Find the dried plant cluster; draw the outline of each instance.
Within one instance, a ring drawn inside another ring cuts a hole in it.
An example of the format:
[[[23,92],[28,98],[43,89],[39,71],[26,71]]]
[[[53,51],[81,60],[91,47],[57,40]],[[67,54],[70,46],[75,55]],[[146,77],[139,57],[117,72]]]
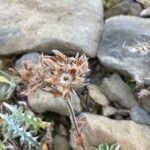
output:
[[[54,96],[58,96],[66,98],[68,98],[70,94],[69,93],[74,91],[74,89],[78,88],[85,85],[85,76],[88,71],[89,71],[88,66],[88,60],[85,55],[86,54],[82,54],[79,58],[79,53],[74,57],[68,57],[66,56],[62,53],[57,50],[53,50],[53,51],[55,55],[53,56],[41,55],[39,58],[39,62],[36,64],[34,64],[30,61],[23,62],[23,70],[21,70],[17,71],[18,74],[20,78],[20,82],[24,84],[26,84],[26,91],[22,92],[27,95],[28,95],[34,92],[35,90],[40,89],[44,91],[48,92],[54,95]]]
[[[55,55],[54,56],[42,55],[39,58],[39,60],[37,64],[32,63],[31,61],[27,61],[23,62],[23,68],[24,69],[20,70],[15,69],[15,70],[19,77],[19,82],[24,84],[26,89],[22,91],[22,93],[28,96],[38,89],[42,90],[51,94],[56,97],[63,97],[66,101],[66,105],[67,103],[70,113],[70,118],[72,123],[73,123],[75,130],[74,134],[75,138],[76,144],[80,145],[85,150],[86,150],[86,146],[85,146],[83,137],[79,129],[78,124],[76,120],[74,111],[69,100],[71,99],[70,93],[75,91],[75,89],[86,85],[85,81],[85,77],[88,71],[89,71],[88,64],[88,60],[84,53],[80,57],[78,52],[75,57],[68,57],[66,56],[62,53],[57,50],[53,50],[53,51]]]

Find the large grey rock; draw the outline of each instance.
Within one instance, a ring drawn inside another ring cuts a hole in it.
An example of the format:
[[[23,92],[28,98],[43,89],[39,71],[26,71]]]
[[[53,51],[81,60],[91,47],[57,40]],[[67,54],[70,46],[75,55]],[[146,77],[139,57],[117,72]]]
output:
[[[142,18],[130,16],[116,16],[118,17],[113,17],[107,20],[106,21],[105,27],[101,42],[99,48],[98,53],[98,57],[102,64],[109,68],[109,69],[114,70],[119,72],[123,75],[129,75],[133,77],[137,76],[141,79],[145,78],[150,77],[150,29],[149,31],[150,24],[150,20]]]
[[[131,108],[133,106],[137,104],[137,102],[134,97],[131,90],[128,86],[121,78],[118,74],[114,74],[108,78],[104,78],[102,83],[101,88],[102,90],[111,101],[115,101],[119,103],[121,105],[127,108]]]
[[[61,0],[61,2],[58,0],[12,0],[14,1],[6,0],[0,0],[0,13],[1,11],[0,20],[0,44],[1,46],[0,51],[0,55],[3,55],[15,53],[22,53],[26,51],[36,50],[50,52],[51,49],[65,50],[66,53],[74,54],[75,52],[80,50],[85,53],[92,57],[96,55],[98,44],[102,29],[103,19],[103,13],[102,2],[99,0],[84,0],[80,1],[74,0]]]
[[[121,149],[122,150],[149,150],[150,148],[150,141],[149,143],[150,137],[150,126],[142,125],[136,123],[132,121],[118,121],[110,119],[107,118],[102,116],[91,114],[86,113],[82,113],[78,118],[85,116],[87,121],[83,126],[82,124],[82,131],[84,138],[86,144],[89,150],[92,146],[97,147],[101,143],[117,143],[120,145]],[[82,150],[81,147],[77,146],[74,141],[74,136],[75,135],[71,134],[71,144],[74,150]]]
[[[70,112],[68,108],[68,106],[65,101],[62,97],[55,97],[51,94],[43,91],[42,90],[38,90],[29,96],[28,97],[28,102],[29,106],[33,109],[32,110],[38,113],[43,113],[47,111],[50,111],[58,113],[62,115],[70,116]],[[77,113],[81,111],[80,100],[76,93],[72,94],[71,95],[71,101],[70,101],[73,108],[76,114]]]

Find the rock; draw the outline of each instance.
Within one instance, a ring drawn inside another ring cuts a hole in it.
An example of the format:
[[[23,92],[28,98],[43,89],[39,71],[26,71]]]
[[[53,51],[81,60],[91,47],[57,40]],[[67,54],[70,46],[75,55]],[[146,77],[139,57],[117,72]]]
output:
[[[98,0],[86,0],[82,1],[68,0],[61,0],[61,4],[59,0],[52,1],[50,0],[20,0],[11,1],[9,0],[0,0],[0,10],[1,14],[0,19],[0,45],[1,43],[0,55],[4,55],[28,52],[35,51],[39,51],[50,52],[50,50],[55,49],[64,50],[64,52],[70,54],[74,54],[79,50],[87,54],[92,57],[96,56],[98,45],[103,26],[103,8],[102,1]]]
[[[150,115],[146,112],[140,107],[137,105],[133,107],[132,107],[130,112],[130,116],[132,120],[138,123],[149,125],[150,125]]]
[[[130,110],[124,109],[118,109],[117,112],[118,115],[124,116],[128,116],[130,112]]]
[[[107,18],[114,16],[123,15],[130,15],[139,16],[141,11],[142,11],[142,6],[141,4],[136,2],[132,0],[113,0],[107,3],[109,3],[109,8],[107,8],[104,14],[106,19]]]
[[[113,4],[114,5],[110,8],[106,10],[105,14],[105,18],[108,18],[113,16],[124,15],[129,15],[140,16],[141,10],[142,12],[142,8],[141,4],[138,3],[133,1],[134,0],[121,0],[123,1],[119,1],[116,3],[117,2],[112,2]]]
[[[58,130],[59,135],[66,136],[67,136],[67,133],[65,127],[61,124],[60,123]]]
[[[150,1],[148,0],[135,0],[140,3],[146,8],[150,7]]]
[[[38,90],[35,92],[30,96],[28,96],[28,103],[32,110],[38,113],[43,113],[47,111],[50,111],[58,113],[62,115],[70,116],[68,115],[70,115],[68,107],[65,101],[62,97],[55,97],[51,94],[40,90]],[[73,108],[76,114],[77,113],[81,111],[80,101],[77,95],[77,94],[73,93],[75,94],[71,94],[71,103]]]
[[[123,120],[123,116],[116,114],[114,116],[115,120]]]
[[[117,109],[112,106],[106,106],[102,108],[103,114],[105,116],[110,116],[114,115],[117,111]]]
[[[106,22],[104,32],[100,44],[98,52],[98,57],[102,64],[111,70],[119,71],[118,72],[125,76],[132,76],[134,79],[136,75],[137,76],[141,79],[143,80],[150,77],[150,68],[149,70],[150,62],[150,34],[149,30],[150,24],[150,20],[148,19],[141,18],[132,16],[117,16],[106,20]]]
[[[103,94],[98,86],[91,84],[89,85],[88,86],[89,94],[92,99],[97,103],[103,106],[107,106],[109,103],[109,101],[105,95]]]
[[[119,103],[122,106],[126,108],[130,108],[135,105],[137,104],[137,103],[133,95],[131,90],[128,86],[121,78],[118,74],[114,74],[108,78],[104,78],[101,86],[101,89],[111,101],[115,101]]]
[[[53,142],[54,146],[54,150],[70,150],[70,146],[68,141],[67,140],[67,134],[66,130],[64,126],[60,124],[57,131],[56,130],[57,133],[54,137],[54,141]]]
[[[127,1],[122,1],[122,2],[115,5],[111,8],[108,9],[105,14],[105,18],[109,18],[110,17],[119,15],[124,14],[124,15],[127,14],[130,6],[131,1],[129,0],[125,0]]]
[[[144,96],[138,100],[139,103],[142,108],[149,113],[150,113],[150,95],[146,96]]]
[[[120,109],[121,108],[120,104],[114,101],[113,104],[115,108]]]
[[[141,125],[136,123],[132,121],[118,121],[107,118],[102,116],[87,113],[83,113],[78,116],[78,119],[85,116],[87,121],[82,127],[82,132],[84,136],[85,142],[87,146],[87,149],[90,149],[92,147],[99,147],[97,146],[101,143],[116,143],[120,145],[121,149],[122,150],[149,150],[150,148],[150,141],[149,143],[150,137],[150,127],[145,125]],[[80,146],[75,145],[74,139],[74,135],[72,133],[71,136],[71,144],[74,150],[82,150]]]
[[[69,143],[65,137],[60,135],[56,135],[54,138],[54,142],[53,140],[54,144],[54,150],[70,150],[70,148]]]
[[[128,15],[139,16],[140,16],[141,10],[142,12],[142,7],[139,3],[131,2],[130,5],[128,12]]]
[[[22,62],[30,60],[35,64],[38,62],[40,54],[36,52],[31,52],[33,53],[29,53],[25,54],[20,58],[16,61],[15,66],[16,68],[21,69],[22,67]]]

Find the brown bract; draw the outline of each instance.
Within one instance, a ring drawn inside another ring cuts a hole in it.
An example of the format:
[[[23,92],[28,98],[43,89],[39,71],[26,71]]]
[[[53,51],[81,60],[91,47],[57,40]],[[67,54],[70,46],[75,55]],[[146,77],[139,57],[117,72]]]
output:
[[[77,88],[81,87],[85,85],[85,76],[88,71],[89,71],[88,66],[88,60],[84,53],[80,57],[78,52],[75,57],[68,57],[66,56],[62,53],[57,50],[53,50],[53,51],[55,55],[53,56],[41,55],[37,64],[33,64],[31,61],[27,61],[23,63],[23,70],[19,70],[20,78],[20,82],[26,84],[27,90],[23,92],[25,93],[23,94],[30,94],[34,91],[38,89],[40,89],[50,93],[54,95],[55,96],[60,96],[66,98],[70,95],[70,92],[72,92]]]

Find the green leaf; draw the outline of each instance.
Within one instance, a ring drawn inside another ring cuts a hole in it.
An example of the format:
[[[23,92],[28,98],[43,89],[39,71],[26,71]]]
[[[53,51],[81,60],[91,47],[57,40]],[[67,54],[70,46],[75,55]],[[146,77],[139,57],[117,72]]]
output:
[[[4,120],[5,124],[4,122],[3,132],[4,131],[6,136],[10,138],[20,138],[21,141],[26,142],[30,145],[31,145],[36,148],[40,147],[39,146],[39,144],[37,140],[37,137],[34,136],[36,136],[38,131],[41,127],[43,128],[45,127],[43,121],[30,114],[29,113],[29,112],[24,111],[23,107],[18,107],[15,105],[10,105],[4,102],[3,105],[12,113],[10,114],[4,114],[0,113],[0,117]]]
[[[120,150],[120,146],[116,143],[112,145],[111,144],[110,150]]]
[[[99,145],[99,148],[92,147],[90,150],[120,150],[120,147],[117,143],[109,145],[107,143],[103,143]]]
[[[109,150],[109,145],[107,144],[100,144],[99,146],[99,150]]]
[[[10,81],[6,78],[4,76],[0,76],[0,82],[5,83],[11,84],[10,83]]]

